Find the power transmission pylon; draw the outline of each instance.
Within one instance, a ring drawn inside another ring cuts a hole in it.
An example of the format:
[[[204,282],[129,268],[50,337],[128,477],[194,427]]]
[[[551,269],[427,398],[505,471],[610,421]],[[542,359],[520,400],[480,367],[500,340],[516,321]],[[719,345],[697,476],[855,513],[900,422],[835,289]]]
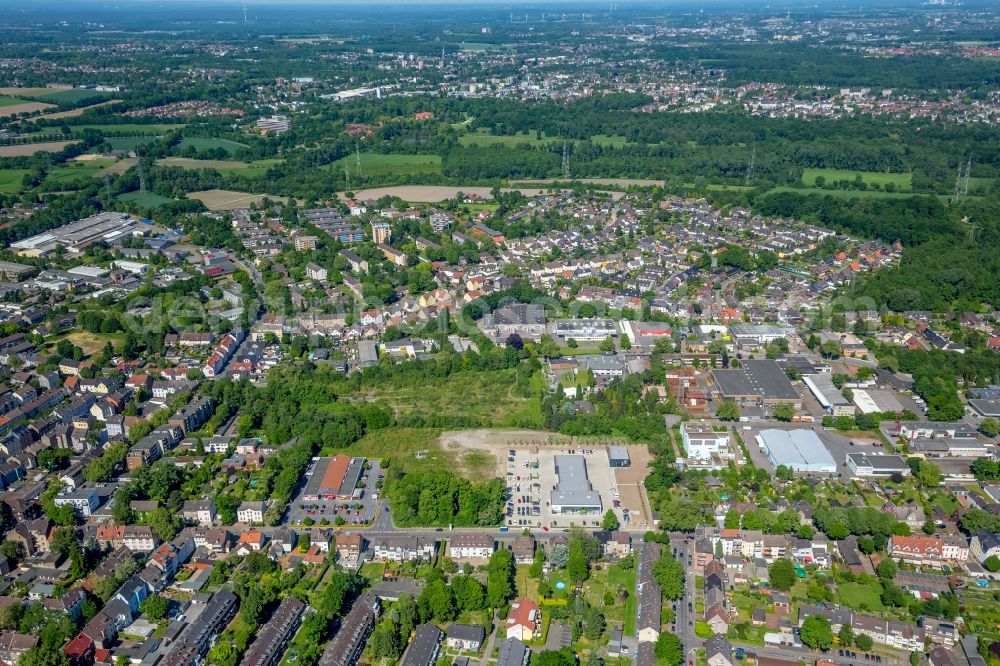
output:
[[[140,192],[145,194],[146,190],[146,183],[145,174],[143,168],[143,161],[141,157],[137,157],[137,165],[138,173],[140,184]]]
[[[346,190],[344,191],[350,192],[351,190],[350,183],[350,179],[349,168],[345,162],[344,170],[346,183]]]
[[[562,177],[567,180],[570,179],[570,168],[568,147],[566,143],[564,143],[562,153]]]
[[[957,200],[960,196],[966,196],[968,192],[969,175],[971,170],[971,157],[970,155],[963,171],[963,167],[960,162],[953,195],[953,200]]]
[[[356,141],[356,174],[360,182],[362,178],[361,165],[359,143],[360,142]]]
[[[745,186],[749,187],[752,178],[754,174],[755,169],[756,155],[756,142],[754,141],[752,146],[752,150],[751,157],[749,162],[745,179]]]

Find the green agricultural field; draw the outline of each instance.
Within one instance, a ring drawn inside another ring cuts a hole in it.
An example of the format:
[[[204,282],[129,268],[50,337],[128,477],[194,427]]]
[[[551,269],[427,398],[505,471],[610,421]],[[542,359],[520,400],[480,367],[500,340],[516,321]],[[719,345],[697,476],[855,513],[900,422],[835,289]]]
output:
[[[177,167],[188,169],[213,169],[224,175],[239,175],[252,177],[265,175],[270,167],[282,161],[278,159],[269,159],[250,162],[244,162],[228,160],[202,160],[187,158],[171,157],[158,160],[156,164],[160,166]]]
[[[224,139],[191,137],[184,137],[179,144],[179,149],[184,149],[190,146],[198,150],[208,150],[221,148],[231,155],[240,149],[247,146],[241,143]]]
[[[979,177],[969,177],[969,193],[977,193],[981,192],[984,194],[991,191],[995,182],[995,180],[991,178]]]
[[[170,130],[184,127],[184,124],[152,124],[130,123],[124,123],[122,124],[90,124],[71,126],[71,130],[76,133],[81,133],[86,129],[94,129],[99,130],[110,136],[114,136],[118,134],[129,134],[158,135]]]
[[[414,174],[441,173],[441,156],[430,154],[418,154],[414,155],[398,154],[363,153],[361,157],[361,176],[403,175]],[[357,156],[347,156],[329,165],[325,165],[323,169],[343,173],[345,166],[350,170],[353,179],[357,172]]]
[[[145,193],[137,191],[118,195],[117,200],[134,203],[147,208],[154,208],[173,201],[173,199],[153,193],[145,192]]]
[[[0,107],[12,106],[15,105],[29,103],[27,100],[20,99],[20,98],[4,96],[0,96]]]
[[[889,192],[869,190],[831,190],[819,188],[798,188],[785,186],[781,186],[770,189],[768,193],[789,192],[806,195],[829,196],[842,199],[863,198],[906,198],[916,196],[922,196],[918,193],[910,192]],[[948,199],[949,195],[937,195],[944,200]]]
[[[49,186],[55,185],[64,186],[79,180],[89,178],[95,178],[101,170],[115,163],[115,158],[98,158],[93,160],[72,162],[57,165],[51,168],[45,180],[45,184]]]
[[[910,191],[912,187],[912,174],[904,173],[858,172],[848,170],[832,169],[804,169],[802,179],[804,185],[811,187],[815,185],[817,176],[824,178],[827,184],[843,180],[854,181],[859,174],[864,182],[869,187],[876,184],[883,188],[891,183],[897,191]]]
[[[594,135],[590,137],[590,142],[597,145],[607,147],[623,147],[629,143],[626,137],[619,135]]]
[[[17,193],[21,190],[23,177],[30,172],[26,169],[0,169],[0,193],[7,194]]]
[[[548,137],[542,134],[541,139],[535,131],[530,133],[524,132],[513,135],[492,135],[484,131],[479,131],[462,135],[459,140],[463,146],[489,147],[498,144],[510,148],[525,144],[536,146],[557,143],[561,143],[562,139],[555,137]]]
[[[107,142],[113,150],[131,151],[137,148],[157,141],[161,137],[155,136],[150,136],[146,137],[124,137],[108,139]]]
[[[110,93],[100,92],[95,90],[75,89],[67,89],[63,90],[54,90],[50,93],[38,95],[38,99],[49,103],[58,104],[74,104],[86,101],[93,100],[97,101],[110,97]]]

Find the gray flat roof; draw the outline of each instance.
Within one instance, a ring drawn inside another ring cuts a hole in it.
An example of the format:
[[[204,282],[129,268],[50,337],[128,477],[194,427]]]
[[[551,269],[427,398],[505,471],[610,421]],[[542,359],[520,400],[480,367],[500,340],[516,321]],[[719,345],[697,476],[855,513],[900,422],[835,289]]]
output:
[[[871,467],[874,469],[905,470],[909,469],[905,461],[901,456],[895,455],[880,455],[860,453],[849,453],[848,457],[856,466]]]
[[[608,446],[607,449],[609,459],[613,459],[631,460],[627,449],[625,446]]]
[[[711,374],[724,396],[758,396],[764,399],[795,400],[800,397],[780,366],[772,359],[744,360],[740,369],[714,370]]]
[[[836,463],[816,433],[810,430],[799,429],[791,430],[766,429],[759,432],[759,436],[776,466],[785,465],[794,469],[836,469]]]
[[[588,478],[585,459],[580,455],[569,455],[564,454],[555,456],[554,461],[558,482],[556,486],[551,493],[550,498],[552,505],[559,506],[598,508],[602,507],[600,495],[593,490]]]

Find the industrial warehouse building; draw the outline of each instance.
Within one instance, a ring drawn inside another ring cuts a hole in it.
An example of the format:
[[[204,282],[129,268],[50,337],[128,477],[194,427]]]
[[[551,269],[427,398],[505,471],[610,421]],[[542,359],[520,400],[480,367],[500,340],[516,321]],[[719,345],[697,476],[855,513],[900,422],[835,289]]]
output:
[[[593,489],[588,477],[585,458],[580,455],[555,455],[554,462],[558,482],[550,494],[551,508],[553,514],[566,513],[601,513],[602,505],[600,494]]]
[[[877,389],[855,389],[853,392],[853,402],[863,414],[897,412],[898,413],[903,411],[903,406],[900,402],[890,391]]]
[[[837,465],[816,433],[810,430],[789,430],[767,429],[762,431],[755,437],[762,450],[766,452],[775,467],[783,465],[798,473],[827,475],[836,473]]]
[[[340,454],[331,458],[323,458],[318,461],[302,495],[302,499],[307,501],[347,499],[354,497],[365,465],[366,459],[362,457],[354,458],[344,454]]]
[[[742,366],[738,369],[713,370],[711,374],[718,393],[723,400],[729,400],[741,405],[766,405],[791,404],[797,409],[801,409],[801,398],[780,366],[773,360],[760,359],[743,361]]]
[[[826,412],[834,416],[853,416],[855,409],[853,404],[845,398],[839,389],[834,385],[830,373],[804,375],[803,381]]]
[[[33,257],[44,257],[55,251],[57,247],[62,247],[70,254],[80,254],[89,246],[98,242],[110,244],[125,237],[142,233],[141,220],[126,213],[112,212],[103,212],[59,227],[43,233],[11,243],[10,247],[19,255]]]
[[[896,455],[880,455],[860,453],[849,453],[846,457],[846,463],[855,477],[861,478],[882,477],[888,478],[897,473],[907,476],[912,472],[903,457]]]
[[[553,325],[553,334],[558,337],[580,341],[601,341],[609,337],[616,337],[618,332],[613,320],[609,319],[565,319],[555,321]]]

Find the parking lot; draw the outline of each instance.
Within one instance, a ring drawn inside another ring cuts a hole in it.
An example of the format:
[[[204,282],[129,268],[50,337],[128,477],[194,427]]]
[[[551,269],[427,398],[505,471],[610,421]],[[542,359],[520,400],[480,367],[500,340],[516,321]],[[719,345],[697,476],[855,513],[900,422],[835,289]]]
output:
[[[541,447],[530,449],[508,448],[505,453],[503,478],[506,482],[509,494],[506,522],[509,527],[562,528],[573,526],[599,527],[605,512],[613,508],[622,526],[628,526],[634,516],[644,516],[638,495],[631,486],[627,495],[619,489],[616,470],[610,466],[606,449],[598,446],[590,447],[582,448]],[[601,512],[577,513],[553,513],[549,495],[558,482],[554,463],[556,455],[581,455],[586,463],[588,476],[592,489],[600,494],[602,507]]]
[[[880,438],[871,433],[861,433],[857,432],[843,433],[830,429],[824,429],[820,423],[792,425],[778,421],[757,422],[752,425],[740,424],[736,426],[740,435],[743,439],[752,460],[755,466],[774,472],[774,467],[765,451],[761,449],[756,440],[757,434],[762,430],[771,428],[785,430],[809,428],[817,434],[831,456],[837,464],[838,472],[845,478],[850,478],[852,472],[846,465],[846,454],[851,453],[886,453]]]
[[[379,460],[368,460],[368,467],[360,478],[364,484],[360,498],[324,500],[325,499],[304,501],[301,496],[313,474],[316,473],[318,464],[321,459],[314,459],[307,470],[298,494],[289,509],[289,520],[294,524],[305,523],[307,518],[318,525],[335,525],[339,516],[347,525],[365,524],[373,520],[376,514],[381,487]]]

